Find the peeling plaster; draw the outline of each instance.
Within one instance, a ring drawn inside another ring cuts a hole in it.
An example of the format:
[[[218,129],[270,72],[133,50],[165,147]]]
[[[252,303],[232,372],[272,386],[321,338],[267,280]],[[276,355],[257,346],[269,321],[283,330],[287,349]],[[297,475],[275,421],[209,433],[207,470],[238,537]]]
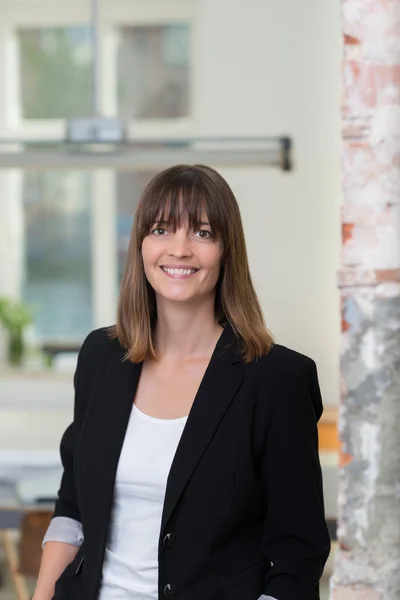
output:
[[[344,382],[339,418],[339,432],[344,452],[352,456],[352,460],[343,463],[339,473],[338,513],[339,517],[338,537],[343,549],[339,550],[335,565],[334,580],[343,585],[354,585],[362,583],[384,591],[384,600],[398,600],[400,589],[388,565],[393,564],[395,555],[400,564],[400,503],[398,498],[400,485],[400,453],[399,434],[400,410],[400,284],[389,283],[369,288],[344,290],[344,312],[349,328],[345,335],[347,341],[341,359],[341,371]],[[391,596],[387,591],[389,583],[395,591]]]
[[[341,401],[339,415],[339,432],[341,443],[341,456],[339,472],[338,523],[339,550],[336,555],[331,583],[331,600],[400,600],[400,0],[342,0],[342,17],[344,42],[342,111],[343,123],[342,183],[345,201],[342,211],[342,237],[341,268],[338,274],[338,283],[341,290],[342,320],[341,353]]]

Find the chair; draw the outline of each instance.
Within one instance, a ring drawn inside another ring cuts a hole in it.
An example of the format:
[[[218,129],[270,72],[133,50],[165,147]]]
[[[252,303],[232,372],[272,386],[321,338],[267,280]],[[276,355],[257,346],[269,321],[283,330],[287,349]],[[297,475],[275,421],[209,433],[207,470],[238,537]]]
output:
[[[32,509],[26,512],[23,517],[20,526],[19,532],[14,530],[6,530],[0,531],[0,539],[4,549],[7,565],[11,578],[17,600],[30,600],[30,592],[25,578],[30,577],[37,578],[39,571],[42,553],[41,543],[51,519],[52,511]]]

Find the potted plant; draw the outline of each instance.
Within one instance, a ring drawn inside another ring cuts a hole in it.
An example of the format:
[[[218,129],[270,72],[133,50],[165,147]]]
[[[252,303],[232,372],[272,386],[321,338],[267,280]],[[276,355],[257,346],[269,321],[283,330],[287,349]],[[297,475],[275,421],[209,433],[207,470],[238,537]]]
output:
[[[24,337],[24,330],[28,325],[32,323],[32,314],[29,308],[24,302],[9,298],[3,297],[0,300],[0,321],[8,335],[8,362],[15,366],[21,366],[23,359],[25,350]]]

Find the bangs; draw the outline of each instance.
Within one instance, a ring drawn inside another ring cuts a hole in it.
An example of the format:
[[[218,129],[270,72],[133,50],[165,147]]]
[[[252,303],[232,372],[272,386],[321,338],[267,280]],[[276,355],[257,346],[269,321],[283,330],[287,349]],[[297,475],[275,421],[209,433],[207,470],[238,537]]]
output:
[[[205,180],[194,172],[189,169],[187,173],[181,171],[180,176],[166,181],[162,178],[153,180],[145,191],[138,209],[138,241],[140,245],[145,237],[149,234],[154,225],[167,224],[174,232],[188,220],[190,229],[195,230],[200,229],[206,217],[215,238],[225,238],[223,224],[225,220],[217,197]]]

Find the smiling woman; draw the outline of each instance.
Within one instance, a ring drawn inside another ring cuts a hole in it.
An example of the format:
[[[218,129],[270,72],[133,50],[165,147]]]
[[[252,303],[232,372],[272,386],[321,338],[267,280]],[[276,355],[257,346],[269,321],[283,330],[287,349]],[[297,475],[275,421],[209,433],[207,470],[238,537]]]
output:
[[[111,337],[117,337],[127,350],[127,359],[139,362],[149,357],[156,358],[153,342],[152,329],[156,321],[160,302],[176,300],[197,302],[206,299],[214,305],[217,322],[221,325],[228,319],[244,341],[243,354],[249,361],[268,352],[272,344],[272,337],[266,329],[260,305],[252,283],[248,262],[243,228],[239,208],[235,197],[229,185],[218,172],[204,165],[178,165],[162,172],[152,179],[145,189],[136,211],[121,288],[116,327],[111,329]],[[196,269],[195,273],[187,275],[167,273],[162,267],[172,269]]]
[[[136,212],[122,284],[116,326],[93,331],[81,346],[75,378],[76,392],[74,420],[60,443],[64,474],[52,523],[47,531],[36,600],[157,600],[163,597],[196,600],[306,600],[318,597],[318,584],[331,546],[325,521],[317,425],[323,409],[315,363],[307,357],[274,343],[266,327],[250,274],[241,219],[236,200],[227,182],[210,167],[181,165],[162,172],[147,185]],[[81,546],[78,552],[67,554],[67,546]]]

